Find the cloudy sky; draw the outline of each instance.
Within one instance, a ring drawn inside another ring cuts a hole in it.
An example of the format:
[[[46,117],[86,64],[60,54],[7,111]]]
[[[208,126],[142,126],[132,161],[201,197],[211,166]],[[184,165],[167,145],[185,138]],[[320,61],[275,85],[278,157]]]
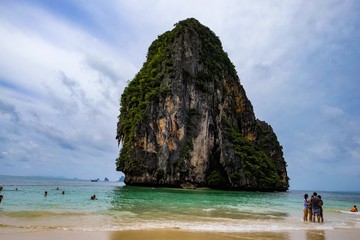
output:
[[[172,28],[179,21],[193,16],[217,34],[236,69],[257,117],[269,123],[274,129],[283,148],[288,167],[291,189],[326,190],[360,190],[360,1],[320,1],[272,0],[266,1],[181,0],[167,1],[119,0],[109,1],[81,0],[45,1],[0,0],[0,175],[31,175],[76,177],[86,179],[107,177],[115,181],[120,175],[115,169],[115,159],[120,152],[115,139],[117,118],[119,111],[119,100],[124,88],[140,69],[145,59],[148,47],[157,36]]]

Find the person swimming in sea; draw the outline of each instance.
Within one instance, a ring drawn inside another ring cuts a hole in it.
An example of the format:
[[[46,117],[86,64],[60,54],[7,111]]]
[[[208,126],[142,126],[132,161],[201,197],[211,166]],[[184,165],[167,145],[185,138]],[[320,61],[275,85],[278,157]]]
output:
[[[357,205],[354,205],[351,210],[351,212],[358,212],[358,210],[356,206]]]
[[[46,190],[44,193],[44,197],[47,197],[48,193]]]
[[[0,203],[1,203],[4,197],[2,196],[4,195],[0,195]]]
[[[95,193],[93,196],[92,195],[90,199],[93,200],[97,200]]]

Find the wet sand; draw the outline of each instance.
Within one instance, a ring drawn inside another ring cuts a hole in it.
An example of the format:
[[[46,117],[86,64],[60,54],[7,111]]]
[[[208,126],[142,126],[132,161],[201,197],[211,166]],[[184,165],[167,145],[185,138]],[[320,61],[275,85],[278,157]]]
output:
[[[69,239],[86,240],[169,240],[223,240],[248,239],[246,240],[257,239],[284,240],[331,240],[344,239],[351,240],[359,239],[360,233],[360,229],[346,229],[324,230],[305,230],[289,231],[253,232],[230,233],[210,232],[193,232],[174,229],[153,229],[151,230],[142,230],[120,231],[109,232],[99,231],[86,231],[41,231],[17,232],[10,231],[5,233],[0,233],[0,239],[15,240],[46,240],[50,239],[55,240]]]

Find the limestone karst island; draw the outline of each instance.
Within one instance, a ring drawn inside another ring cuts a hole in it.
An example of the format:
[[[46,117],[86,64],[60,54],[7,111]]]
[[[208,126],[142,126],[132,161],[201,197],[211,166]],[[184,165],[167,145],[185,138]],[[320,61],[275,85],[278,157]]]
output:
[[[129,83],[121,96],[120,113],[118,118],[116,139],[122,146],[116,162],[117,170],[126,173],[125,184],[130,185],[196,188],[194,187],[206,187],[222,189],[269,191],[286,191],[290,185],[282,149],[272,128],[269,124],[256,118],[252,106],[238,77],[234,66],[222,48],[220,40],[211,30],[191,17],[176,24],[174,29],[159,36],[149,47],[146,61],[141,69]]]

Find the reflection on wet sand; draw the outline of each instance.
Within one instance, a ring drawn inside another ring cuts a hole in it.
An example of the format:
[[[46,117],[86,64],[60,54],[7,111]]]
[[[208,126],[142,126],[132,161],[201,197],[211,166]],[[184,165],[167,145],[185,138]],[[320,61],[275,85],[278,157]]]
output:
[[[324,230],[307,230],[306,233],[306,240],[326,240],[326,235]]]
[[[290,240],[289,234],[285,232],[254,232],[230,233],[208,232],[198,232],[184,231],[173,229],[174,230],[166,229],[159,229],[157,230],[138,230],[124,231],[114,232],[110,233],[110,237],[109,240],[141,240],[145,239],[150,240],[185,240],[183,239],[192,240],[228,240],[249,239],[247,240],[256,239],[282,240]]]

